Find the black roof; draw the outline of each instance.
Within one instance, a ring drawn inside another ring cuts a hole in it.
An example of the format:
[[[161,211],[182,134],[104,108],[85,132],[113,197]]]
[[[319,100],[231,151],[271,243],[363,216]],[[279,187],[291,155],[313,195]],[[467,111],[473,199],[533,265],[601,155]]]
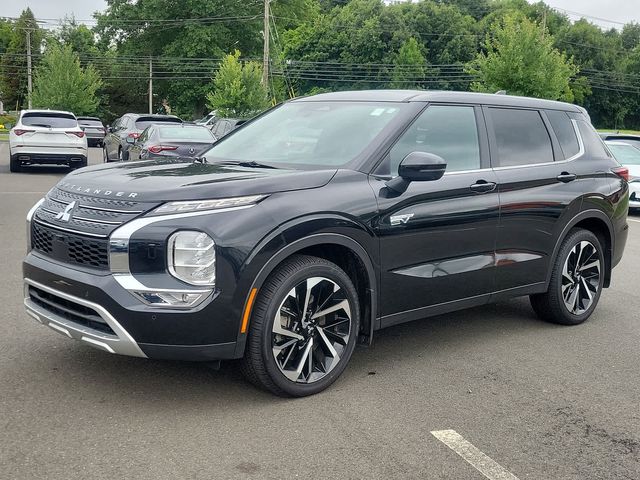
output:
[[[572,104],[562,102],[533,98],[507,95],[452,91],[387,90],[363,90],[361,91],[346,91],[320,94],[308,97],[299,98],[293,101],[367,101],[390,102],[432,102],[465,103],[504,106],[513,106],[570,111],[584,113],[582,108]]]

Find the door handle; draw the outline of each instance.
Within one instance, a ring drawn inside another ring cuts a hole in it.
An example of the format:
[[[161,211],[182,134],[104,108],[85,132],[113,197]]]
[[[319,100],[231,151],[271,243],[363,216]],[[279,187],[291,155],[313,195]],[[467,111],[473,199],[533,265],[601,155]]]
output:
[[[563,172],[555,178],[559,181],[564,183],[568,183],[575,180],[577,177],[577,175],[573,173]]]
[[[474,184],[472,184],[469,188],[473,191],[479,193],[487,193],[493,191],[496,187],[496,183],[494,182],[488,182],[485,180],[479,180]]]

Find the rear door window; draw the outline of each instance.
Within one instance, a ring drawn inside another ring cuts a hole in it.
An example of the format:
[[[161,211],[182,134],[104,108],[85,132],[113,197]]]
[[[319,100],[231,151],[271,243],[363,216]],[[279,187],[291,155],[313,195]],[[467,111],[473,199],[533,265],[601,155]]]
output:
[[[580,149],[578,139],[572,122],[566,112],[554,110],[546,110],[546,114],[560,144],[565,160],[572,157],[579,153]]]
[[[496,146],[496,151],[492,153],[493,160],[491,165],[500,167],[528,165],[553,162],[554,160],[552,142],[544,122],[539,112],[535,110],[513,109],[490,107],[487,111],[493,127]]]
[[[22,115],[21,123],[25,126],[53,128],[71,128],[79,126],[77,120],[71,115],[56,113],[28,112]]]

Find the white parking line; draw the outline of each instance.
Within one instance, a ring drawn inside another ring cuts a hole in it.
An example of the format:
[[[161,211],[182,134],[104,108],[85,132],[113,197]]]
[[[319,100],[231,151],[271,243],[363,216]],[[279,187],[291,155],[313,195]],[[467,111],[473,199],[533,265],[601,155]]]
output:
[[[632,222],[639,223],[640,223],[640,219],[634,219],[628,218],[627,220]]]
[[[431,434],[450,448],[488,479],[493,480],[518,480],[517,477],[505,469],[470,443],[454,430],[441,430],[439,431],[432,431]]]

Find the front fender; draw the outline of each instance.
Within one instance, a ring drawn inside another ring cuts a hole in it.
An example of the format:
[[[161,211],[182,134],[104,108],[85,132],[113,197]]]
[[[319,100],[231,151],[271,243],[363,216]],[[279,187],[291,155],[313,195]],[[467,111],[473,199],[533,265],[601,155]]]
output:
[[[242,306],[244,312],[250,292],[255,288],[259,291],[270,274],[287,258],[309,247],[320,245],[339,245],[347,248],[357,256],[365,267],[369,285],[370,317],[369,338],[371,338],[377,316],[377,294],[379,282],[376,265],[379,265],[378,245],[377,240],[372,231],[364,225],[345,216],[337,214],[328,215],[312,215],[295,219],[270,232],[252,251],[242,266],[233,303]],[[246,334],[241,333],[239,328],[235,356],[242,357],[245,348]]]

